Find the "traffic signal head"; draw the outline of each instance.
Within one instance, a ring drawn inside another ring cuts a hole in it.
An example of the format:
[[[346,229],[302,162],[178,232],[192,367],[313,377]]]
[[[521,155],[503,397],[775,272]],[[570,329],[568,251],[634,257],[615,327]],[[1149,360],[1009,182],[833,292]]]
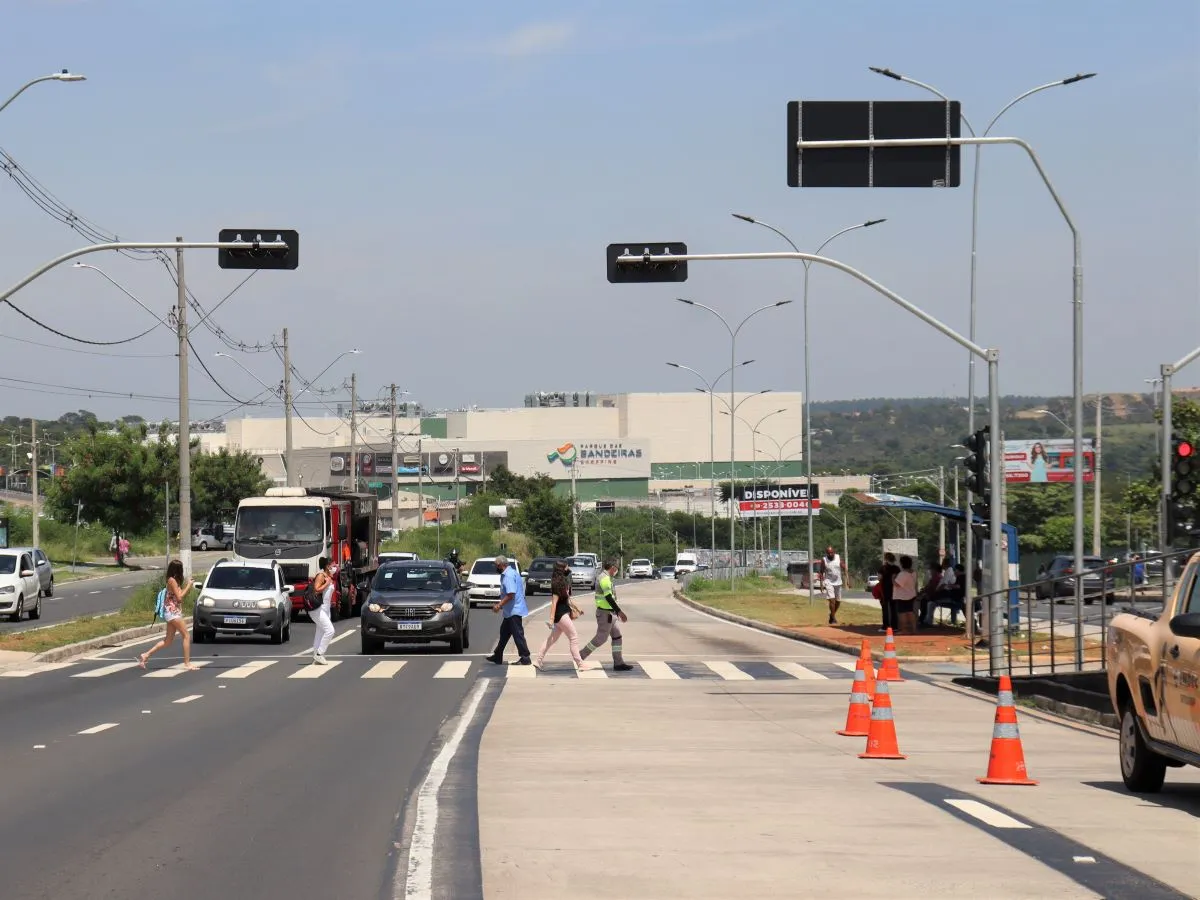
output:
[[[988,468],[988,436],[990,429],[985,427],[963,439],[963,444],[969,452],[964,464],[967,472],[966,486],[970,492],[979,496],[986,502],[989,491]]]
[[[1197,458],[1197,449],[1195,444],[1185,438],[1173,437],[1171,495],[1173,499],[1195,502],[1197,494],[1197,476],[1200,471],[1200,462]]]
[[[642,261],[619,263],[618,259],[623,256],[635,256],[647,258],[654,256],[678,256],[687,254],[687,245],[682,242],[633,242],[608,245],[606,253],[608,282],[614,283],[682,282],[688,279],[687,261]]]
[[[273,229],[221,229],[218,238],[219,243],[236,242],[245,242],[249,244],[283,242],[287,244],[287,250],[264,250],[251,246],[245,249],[218,249],[218,266],[227,269],[262,269],[293,270],[298,267],[299,240],[297,231]]]

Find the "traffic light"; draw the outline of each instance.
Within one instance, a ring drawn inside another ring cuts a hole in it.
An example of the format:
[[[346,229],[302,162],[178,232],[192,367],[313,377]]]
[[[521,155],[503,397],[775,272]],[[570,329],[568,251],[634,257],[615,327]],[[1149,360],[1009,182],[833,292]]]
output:
[[[1190,440],[1172,435],[1172,448],[1170,491],[1167,499],[1166,522],[1166,537],[1168,545],[1184,539],[1189,539],[1200,534],[1200,448]]]
[[[260,269],[293,270],[298,267],[298,231],[273,229],[221,229],[217,240],[221,243],[232,242],[260,243],[283,242],[287,244],[287,250],[265,250],[252,247],[245,249],[218,249],[218,266],[225,269]]]
[[[687,255],[687,245],[681,242],[634,242],[608,245],[606,254],[608,282],[615,283],[682,282],[688,279],[687,260],[674,262],[666,261],[654,262],[642,261],[618,263],[618,258],[624,256],[637,256],[647,258],[651,256]]]
[[[967,473],[966,486],[975,498],[970,507],[973,514],[983,520],[984,524],[981,529],[985,537],[989,534],[992,496],[990,487],[988,437],[991,429],[987,425],[966,438],[963,443],[969,453],[965,461]]]

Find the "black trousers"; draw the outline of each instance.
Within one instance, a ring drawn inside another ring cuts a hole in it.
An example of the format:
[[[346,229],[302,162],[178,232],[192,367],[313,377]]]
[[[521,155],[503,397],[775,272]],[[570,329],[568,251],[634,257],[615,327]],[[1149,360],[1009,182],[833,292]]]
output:
[[[881,601],[882,607],[882,626],[884,629],[891,628],[898,631],[898,613],[896,601],[886,599]]]
[[[493,654],[495,658],[502,659],[510,637],[516,646],[519,656],[521,660],[530,660],[530,653],[524,632],[523,617],[516,615],[503,618],[500,628],[499,640]]]

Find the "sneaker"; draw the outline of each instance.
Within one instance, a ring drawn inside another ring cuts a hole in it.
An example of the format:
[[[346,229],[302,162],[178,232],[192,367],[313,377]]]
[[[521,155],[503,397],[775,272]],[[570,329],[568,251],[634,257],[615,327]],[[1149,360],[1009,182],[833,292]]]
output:
[[[323,655],[315,653],[313,662],[317,665],[321,665],[323,666],[328,665],[328,661]]]
[[[618,663],[613,666],[614,671],[620,672],[629,671],[633,669],[632,665],[625,663]]]
[[[831,613],[828,617],[828,625],[832,625],[836,624],[834,616]]]

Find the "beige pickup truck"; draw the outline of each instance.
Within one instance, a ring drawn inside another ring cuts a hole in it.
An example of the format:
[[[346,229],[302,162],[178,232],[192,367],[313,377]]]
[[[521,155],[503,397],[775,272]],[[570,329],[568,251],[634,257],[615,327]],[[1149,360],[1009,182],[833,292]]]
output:
[[[1121,775],[1128,789],[1135,792],[1158,792],[1164,783],[1166,767],[1200,766],[1200,552],[1191,557],[1161,615],[1154,616],[1134,611],[1115,616],[1110,623],[1106,651],[1108,681],[1111,700],[1120,722],[1119,748]]]

